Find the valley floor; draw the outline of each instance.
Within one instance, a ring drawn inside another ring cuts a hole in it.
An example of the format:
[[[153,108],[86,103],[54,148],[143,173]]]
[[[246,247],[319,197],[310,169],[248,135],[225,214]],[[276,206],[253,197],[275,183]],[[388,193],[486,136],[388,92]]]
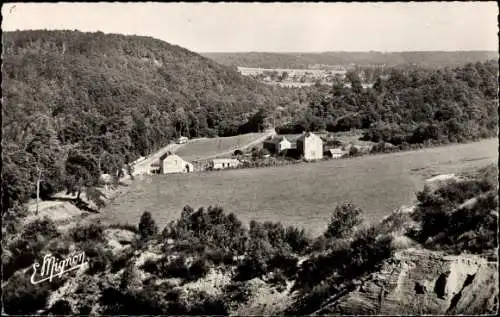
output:
[[[246,169],[174,175],[157,175],[144,177],[142,181],[132,182],[126,195],[114,201],[97,216],[104,221],[137,224],[141,214],[146,210],[151,212],[161,228],[170,221],[178,218],[183,207],[189,205],[194,208],[218,205],[224,208],[226,212],[233,212],[245,222],[255,219],[261,221],[280,221],[284,224],[304,227],[314,235],[324,230],[330,214],[336,205],[349,201],[364,209],[368,221],[377,221],[403,204],[411,204],[415,197],[415,192],[421,190],[427,178],[440,174],[454,173],[460,170],[475,168],[498,161],[498,139],[488,139],[479,142],[445,146],[414,151],[378,155],[270,168]]]

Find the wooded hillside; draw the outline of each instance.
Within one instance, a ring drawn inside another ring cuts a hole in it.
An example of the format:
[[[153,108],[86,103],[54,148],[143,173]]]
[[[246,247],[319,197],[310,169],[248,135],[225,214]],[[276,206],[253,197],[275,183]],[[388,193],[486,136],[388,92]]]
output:
[[[93,183],[100,173],[116,173],[124,163],[130,162],[139,156],[147,154],[167,144],[169,140],[182,134],[190,137],[203,136],[231,135],[253,129],[247,119],[261,108],[272,109],[280,104],[279,88],[267,86],[241,76],[235,71],[185,49],[153,38],[72,31],[20,31],[3,33],[2,103],[3,125],[3,183],[7,200],[22,200],[33,191],[39,171],[43,174],[42,192],[51,192],[66,183],[67,187]]]

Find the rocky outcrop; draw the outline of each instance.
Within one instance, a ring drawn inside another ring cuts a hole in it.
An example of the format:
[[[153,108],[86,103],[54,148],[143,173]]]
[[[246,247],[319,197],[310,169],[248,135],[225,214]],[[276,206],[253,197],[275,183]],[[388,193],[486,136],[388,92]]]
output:
[[[320,315],[327,314],[479,314],[496,313],[498,306],[498,273],[497,262],[491,262],[480,256],[465,254],[454,256],[423,249],[410,249],[397,252],[394,257],[387,261],[380,271],[371,275],[353,291],[324,306],[314,314]]]

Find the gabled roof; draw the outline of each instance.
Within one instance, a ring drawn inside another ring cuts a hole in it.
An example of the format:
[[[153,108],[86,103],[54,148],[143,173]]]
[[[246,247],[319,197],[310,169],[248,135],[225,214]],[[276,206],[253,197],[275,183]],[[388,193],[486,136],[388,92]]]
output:
[[[298,141],[303,141],[305,138],[314,137],[322,139],[319,136],[311,132],[305,132],[307,133],[302,133],[304,134],[300,136],[297,140]]]
[[[281,142],[287,140],[285,141],[291,142],[284,136],[274,136],[274,137],[268,140],[265,140],[264,143],[268,143],[277,144]]]
[[[160,156],[159,161],[161,161],[168,157],[168,156],[173,155],[175,155],[169,151],[168,151],[166,152]]]

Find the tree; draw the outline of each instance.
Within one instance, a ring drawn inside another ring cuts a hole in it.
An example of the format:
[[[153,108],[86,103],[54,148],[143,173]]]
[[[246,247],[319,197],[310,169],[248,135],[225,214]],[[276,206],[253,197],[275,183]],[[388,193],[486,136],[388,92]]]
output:
[[[351,234],[355,226],[357,226],[362,223],[362,217],[361,219],[362,210],[356,207],[351,203],[346,203],[336,207],[332,215],[326,231],[324,234],[326,238],[342,238],[346,237]]]
[[[66,162],[67,186],[69,192],[74,192],[76,187],[77,193],[77,200],[79,200],[82,189],[86,187],[95,186],[98,182],[100,176],[97,161],[93,155],[87,151],[79,149],[72,149],[69,154]]]
[[[150,212],[146,211],[142,214],[142,215],[140,219],[139,228],[139,233],[143,239],[147,239],[151,237],[156,235],[158,232],[158,228]]]

